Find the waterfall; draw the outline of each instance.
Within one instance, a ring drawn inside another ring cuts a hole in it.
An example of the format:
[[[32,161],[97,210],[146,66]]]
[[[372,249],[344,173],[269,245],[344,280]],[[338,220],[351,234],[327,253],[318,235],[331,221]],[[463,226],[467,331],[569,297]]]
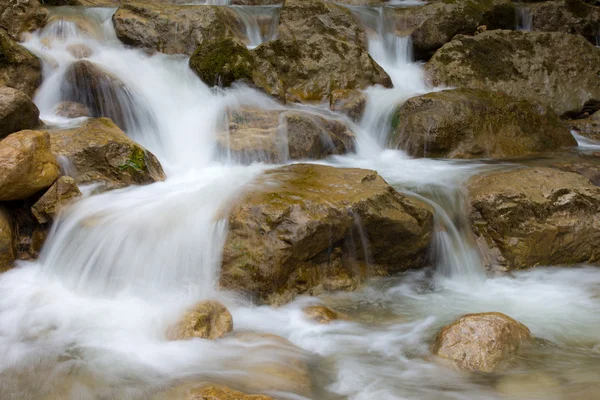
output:
[[[515,8],[517,17],[517,29],[523,31],[532,31],[533,17],[530,7],[526,5],[517,4]]]
[[[241,32],[237,35],[246,38],[247,47],[252,49],[264,42],[275,39],[277,31],[279,13],[281,6],[232,6],[231,8],[235,13],[239,20],[241,27]]]

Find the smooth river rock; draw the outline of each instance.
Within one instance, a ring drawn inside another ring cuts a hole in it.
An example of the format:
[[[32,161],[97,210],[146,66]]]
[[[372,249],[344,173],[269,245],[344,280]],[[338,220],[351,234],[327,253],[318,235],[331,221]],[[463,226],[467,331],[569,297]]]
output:
[[[59,165],[50,148],[50,139],[47,132],[25,130],[10,135],[0,141],[0,201],[23,200],[52,185],[59,176]]]
[[[509,270],[552,265],[571,265],[581,263],[591,263],[600,261],[600,187],[593,185],[588,179],[581,175],[549,168],[526,168],[505,172],[499,172],[473,177],[468,183],[468,190],[470,198],[470,221],[488,268]]]
[[[459,367],[469,370],[489,373],[497,369],[501,364],[517,353],[522,342],[531,338],[530,330],[526,326],[502,313],[490,312],[491,313],[470,314],[464,316],[455,322],[443,328],[437,335],[433,349],[433,353],[441,357],[453,360]]]
[[[8,87],[0,87],[0,140],[9,134],[22,130],[33,129],[40,123],[39,118],[39,110],[30,98],[25,94],[19,90]]]
[[[390,146],[406,150],[411,156],[422,157],[467,158],[496,158],[518,156],[551,151],[566,147],[578,146],[569,130],[552,109],[531,101],[514,97],[500,92],[493,92],[476,89],[455,89],[432,93],[411,98],[399,107],[393,119],[394,129],[390,139]]]
[[[425,69],[433,84],[501,91],[514,96],[527,98],[551,106],[560,115],[580,112],[587,103],[600,102],[600,76],[597,70],[589,66],[600,65],[600,50],[580,36],[562,33],[523,32],[499,30],[485,32],[476,36],[459,35],[439,49],[426,65]]]
[[[202,301],[186,312],[177,324],[170,328],[167,334],[168,340],[188,340],[194,338],[213,339],[217,339],[222,337],[233,330],[233,322],[232,317],[229,311],[224,305],[217,301],[210,301]]]
[[[310,159],[321,159],[334,154],[346,154],[355,150],[355,137],[345,124],[336,120],[330,120],[319,116],[297,111],[265,110],[243,107],[244,108],[230,110],[228,114],[228,130],[218,133],[217,143],[221,152],[231,158],[243,163],[249,163],[259,161],[274,163],[282,163],[289,160]]]
[[[400,194],[389,185],[374,171],[357,169],[340,169],[320,165],[297,164],[266,171],[232,204],[229,220],[229,231],[225,242],[220,282],[223,288],[250,294],[255,301],[276,304],[286,303],[299,293],[315,294],[325,291],[355,289],[364,277],[371,275],[387,275],[413,268],[421,267],[425,264],[432,235],[433,217],[431,210],[424,204]],[[364,250],[363,240],[368,243]]]
[[[66,174],[74,178],[78,184],[103,183],[109,188],[115,188],[133,185],[149,184],[158,181],[164,180],[165,176],[161,166],[157,158],[147,150],[127,137],[109,118],[97,118],[86,121],[81,127],[65,130],[50,131],[50,137],[52,145],[52,151],[61,161]]]
[[[83,196],[74,179],[68,176],[61,176],[31,208],[32,213],[40,224],[45,224],[53,221],[60,210],[76,198]]]

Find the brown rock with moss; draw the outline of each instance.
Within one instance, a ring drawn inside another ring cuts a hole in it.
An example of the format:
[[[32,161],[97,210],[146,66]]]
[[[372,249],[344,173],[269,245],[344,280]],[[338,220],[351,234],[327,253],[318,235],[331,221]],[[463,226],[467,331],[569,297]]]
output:
[[[563,32],[573,34],[578,34],[584,37],[593,44],[597,45],[597,36],[600,31],[600,8],[586,3],[580,0],[558,0],[556,1],[549,1],[533,4],[530,8],[532,23],[531,29],[534,31],[553,32]]]
[[[455,322],[443,328],[437,335],[433,349],[433,353],[439,356],[453,361],[460,367],[468,370],[491,373],[517,353],[522,343],[531,337],[530,331],[526,326],[502,313],[490,312],[491,313],[470,314],[464,316]]]
[[[220,133],[217,138],[220,152],[240,162],[247,163],[263,161],[274,163],[282,163],[288,160],[307,159],[320,159],[335,154],[344,154],[355,151],[354,135],[343,122],[296,111],[266,110],[245,107],[237,110],[230,110],[228,114],[229,129]]]
[[[255,62],[252,55],[245,45],[233,38],[227,37],[206,40],[192,55],[189,62],[190,67],[204,82],[210,86],[214,86],[229,87],[235,81],[242,81],[251,82],[253,78],[253,70],[255,66]]]
[[[589,66],[600,65],[600,50],[579,36],[561,33],[521,32],[501,30],[485,32],[476,36],[458,36],[438,50],[425,67],[427,73],[435,85],[444,85],[501,91],[514,96],[527,98],[551,106],[560,115],[571,113],[579,113],[586,103],[600,102],[600,76],[596,70]]]
[[[562,122],[552,109],[531,101],[510,96],[500,92],[493,92],[476,89],[455,89],[432,93],[411,98],[399,107],[393,120],[395,127],[390,139],[390,145],[407,151],[411,156],[424,157],[469,158],[496,158],[518,156],[555,150],[578,145],[566,125]]]
[[[411,16],[411,20],[417,23],[410,35],[412,40],[416,59],[429,59],[435,51],[450,41],[456,34],[474,34],[479,26],[484,25],[489,29],[515,29],[515,11],[514,4],[509,0],[481,0],[477,1],[467,0],[445,0],[440,2],[434,2],[421,7],[407,10],[406,14],[418,14]]]
[[[308,319],[321,324],[328,324],[336,320],[345,319],[345,316],[327,307],[323,306],[316,305],[314,306],[307,306],[302,309],[304,316]]]
[[[34,96],[35,91],[41,82],[42,78],[41,69],[42,71],[41,63],[38,58],[11,38],[4,29],[0,28],[0,86],[7,86],[21,91],[30,97]]]
[[[19,90],[8,87],[0,87],[0,140],[7,135],[21,130],[32,129],[36,127],[40,123],[39,116],[39,110],[30,98],[25,94]]]
[[[0,142],[0,201],[8,201],[25,199],[52,185],[59,176],[59,166],[55,157],[51,152],[48,132],[24,130],[10,135]]]
[[[44,26],[47,19],[47,11],[41,7],[39,0],[0,0],[0,28],[4,28],[15,40],[20,40],[22,33],[34,31]]]
[[[357,169],[340,169],[318,165],[296,164],[268,171],[261,175],[232,206],[229,222],[229,230],[224,248],[221,276],[221,287],[252,294],[257,301],[275,304],[285,303],[298,294],[315,294],[325,291],[355,289],[364,277],[371,275],[387,275],[425,265],[432,232],[432,214],[428,207],[397,192],[373,171]],[[365,250],[361,238],[361,231],[368,245]]]
[[[253,81],[255,85],[284,102],[307,102],[329,99],[332,92],[337,89],[362,89],[377,84],[388,87],[392,86],[391,80],[382,68],[370,57],[366,48],[366,36],[363,29],[350,10],[335,4],[318,0],[287,0],[282,8],[279,21],[278,38],[261,45],[252,51],[256,61],[256,66],[253,72]]]
[[[222,337],[233,330],[233,322],[232,317],[229,311],[224,305],[217,301],[209,301],[201,301],[191,309],[187,311],[177,324],[168,330],[167,334],[168,340],[188,340],[194,338],[201,338],[214,340]]]
[[[157,158],[147,150],[127,137],[110,119],[105,118],[89,119],[80,127],[68,130],[49,131],[53,152],[64,164],[65,172],[74,178],[78,184],[103,183],[108,188],[116,188],[131,185],[149,184],[158,181],[164,180],[165,176],[161,166]]]
[[[209,40],[217,40],[234,35],[228,26],[236,17],[228,8],[212,6],[193,7],[171,4],[153,4],[149,2],[133,2],[121,5],[113,17],[113,22],[118,38],[127,45],[149,49],[169,54],[174,54],[178,53],[190,55],[200,46]]]
[[[14,247],[14,237],[12,224],[8,212],[4,207],[0,206],[0,273],[12,269],[15,258]]]
[[[580,263],[592,263],[600,260],[600,249],[597,245],[600,241],[600,187],[595,186],[586,178],[578,174],[549,168],[526,168],[505,172],[498,172],[472,178],[468,184],[470,200],[470,221],[480,249],[488,262],[487,268],[509,270],[551,265],[572,265]]]
[[[60,210],[76,198],[80,197],[82,195],[73,178],[66,176],[62,176],[57,180],[35,204],[31,208],[32,213],[40,224],[44,224],[52,222]]]

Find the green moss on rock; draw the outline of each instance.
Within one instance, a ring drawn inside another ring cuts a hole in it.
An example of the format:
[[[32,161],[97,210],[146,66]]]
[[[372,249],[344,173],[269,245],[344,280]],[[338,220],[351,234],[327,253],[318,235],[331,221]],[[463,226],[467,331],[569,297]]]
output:
[[[231,38],[223,38],[225,39],[216,40],[209,42],[199,47],[194,53],[190,59],[190,67],[206,84],[213,86],[229,87],[234,81],[241,80],[251,80],[254,67],[254,60],[252,55],[248,49],[242,44]]]

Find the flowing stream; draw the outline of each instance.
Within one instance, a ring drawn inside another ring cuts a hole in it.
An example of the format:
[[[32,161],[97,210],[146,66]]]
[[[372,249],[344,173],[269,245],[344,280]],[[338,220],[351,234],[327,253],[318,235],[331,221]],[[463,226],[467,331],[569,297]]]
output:
[[[427,87],[422,68],[411,59],[409,38],[397,36],[387,8],[351,8],[369,29],[369,52],[392,77],[394,89],[370,88],[365,116],[351,128],[357,133],[358,153],[320,161],[338,167],[357,167],[377,170],[392,186],[430,203],[436,214],[436,233],[431,267],[392,278],[372,280],[360,291],[299,298],[282,308],[257,307],[216,287],[226,226],[222,208],[249,182],[269,166],[256,159],[249,165],[218,154],[215,141],[227,109],[249,105],[270,110],[283,107],[252,88],[239,86],[223,91],[212,91],[191,72],[184,56],[150,55],[119,44],[110,20],[114,9],[77,7],[53,10],[52,22],[24,44],[44,61],[44,81],[35,99],[44,121],[56,127],[70,127],[83,121],[56,116],[56,104],[71,93],[65,75],[75,59],[68,46],[85,45],[92,51],[87,59],[121,81],[127,89],[106,100],[123,111],[122,126],[129,136],[157,154],[168,176],[167,181],[87,196],[60,215],[38,261],[24,263],[0,276],[0,400],[117,399],[167,399],[170,386],[187,382],[217,382],[248,391],[265,390],[278,399],[527,399],[595,399],[600,388],[600,272],[592,268],[550,269],[540,268],[504,277],[487,278],[466,223],[464,183],[471,175],[510,165],[409,158],[403,151],[386,148],[390,122],[396,107],[409,97],[439,89]],[[437,329],[464,313],[502,311],[526,324],[538,340],[509,372],[482,377],[448,368],[432,359],[428,349]],[[219,299],[231,310],[236,332],[248,331],[283,336],[302,350],[293,350],[266,335],[261,342],[248,343],[236,335],[219,340],[166,341],[164,331],[191,305],[202,299]],[[232,7],[239,10],[251,47],[273,37],[273,31],[262,29],[257,16],[277,11]],[[327,304],[351,316],[350,320],[321,326],[304,318],[301,309],[308,304]],[[310,394],[295,384],[293,377],[299,361],[309,364],[313,383]],[[302,110],[330,118],[345,118],[305,105]]]

